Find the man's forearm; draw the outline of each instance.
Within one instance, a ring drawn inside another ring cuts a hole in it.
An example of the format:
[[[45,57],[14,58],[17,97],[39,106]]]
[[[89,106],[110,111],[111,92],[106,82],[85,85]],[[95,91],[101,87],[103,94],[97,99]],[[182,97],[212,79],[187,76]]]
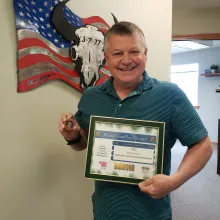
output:
[[[87,140],[88,138],[86,134],[82,132],[80,132],[80,138],[79,142],[76,143],[72,145],[70,145],[72,149],[76,150],[77,151],[81,151],[87,148]]]
[[[209,137],[206,137],[192,147],[187,150],[181,163],[176,173],[172,175],[174,179],[175,188],[178,188],[180,186],[192,177],[202,170],[202,169],[207,163],[211,157],[212,155],[212,148]]]

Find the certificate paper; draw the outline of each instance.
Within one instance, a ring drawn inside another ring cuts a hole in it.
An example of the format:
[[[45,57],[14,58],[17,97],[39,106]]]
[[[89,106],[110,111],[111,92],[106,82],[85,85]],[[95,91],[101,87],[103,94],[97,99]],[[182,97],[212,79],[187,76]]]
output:
[[[142,181],[148,179],[157,174],[162,173],[165,125],[165,122],[156,122],[152,121],[136,120],[117,118],[95,116],[91,116],[87,150],[85,177],[100,180],[112,182],[112,181],[124,183],[137,184]]]

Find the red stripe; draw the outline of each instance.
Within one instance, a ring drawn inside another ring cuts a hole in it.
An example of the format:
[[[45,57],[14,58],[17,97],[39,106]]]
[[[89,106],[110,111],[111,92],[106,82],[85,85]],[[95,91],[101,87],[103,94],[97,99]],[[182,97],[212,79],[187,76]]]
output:
[[[71,56],[67,57],[63,57],[58,54],[59,53],[54,52],[51,48],[47,46],[47,44],[40,40],[36,38],[28,38],[18,41],[18,50],[25,49],[23,48],[36,47],[41,47],[46,49],[53,53],[54,55],[64,62],[68,63],[72,63],[73,62],[70,57]]]
[[[51,58],[46,55],[42,54],[32,54],[27,56],[26,56],[18,60],[18,69],[20,70],[24,68],[29,67],[36,64],[36,63],[47,62],[48,62],[54,65],[62,71],[67,74],[71,76],[76,77],[80,75],[73,69],[74,70],[69,70],[63,67],[59,64],[56,62]]]
[[[78,91],[83,92],[79,84],[75,83],[67,78],[61,74],[57,72],[49,71],[45,72],[44,72],[35,76],[30,77],[30,78],[19,82],[17,92],[21,92],[28,91],[32,90],[38,87],[43,84],[47,83],[47,82],[52,80],[59,79],[67,83],[77,89]],[[98,86],[106,81],[103,79],[99,79],[97,83]],[[32,83],[34,84],[30,84],[30,81],[34,82]],[[50,75],[49,77],[44,77],[47,76]],[[28,83],[29,80],[29,85]]]
[[[43,84],[44,84],[49,81],[57,79],[63,80],[65,82],[69,84],[75,88],[79,91],[82,92],[82,90],[79,84],[77,84],[70,80],[66,78],[66,77],[59,73],[51,71],[48,71],[29,78],[29,79],[24,80],[18,83],[18,87],[17,91],[20,92],[28,91],[34,89]],[[34,83],[28,85],[28,81],[32,81]],[[47,76],[50,75],[49,77],[44,77]]]
[[[93,17],[83,18],[82,19],[83,24],[91,24],[92,26],[92,23],[102,23],[108,27],[109,29],[110,27],[101,17],[97,16],[91,16]]]

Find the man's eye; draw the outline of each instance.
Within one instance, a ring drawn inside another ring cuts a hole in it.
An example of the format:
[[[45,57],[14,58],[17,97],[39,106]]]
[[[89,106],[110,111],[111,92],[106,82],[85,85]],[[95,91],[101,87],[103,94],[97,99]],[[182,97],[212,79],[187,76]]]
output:
[[[137,54],[140,52],[138,51],[133,51],[130,53]]]
[[[112,55],[117,56],[121,55],[121,53],[115,53]]]

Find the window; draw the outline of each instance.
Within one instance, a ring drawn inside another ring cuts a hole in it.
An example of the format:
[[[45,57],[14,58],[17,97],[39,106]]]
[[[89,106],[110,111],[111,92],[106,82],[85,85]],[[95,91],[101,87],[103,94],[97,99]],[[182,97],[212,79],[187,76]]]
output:
[[[171,82],[176,84],[184,91],[188,98],[194,106],[198,106],[198,70],[199,66],[198,63],[192,63],[194,64],[175,65],[171,66]]]

